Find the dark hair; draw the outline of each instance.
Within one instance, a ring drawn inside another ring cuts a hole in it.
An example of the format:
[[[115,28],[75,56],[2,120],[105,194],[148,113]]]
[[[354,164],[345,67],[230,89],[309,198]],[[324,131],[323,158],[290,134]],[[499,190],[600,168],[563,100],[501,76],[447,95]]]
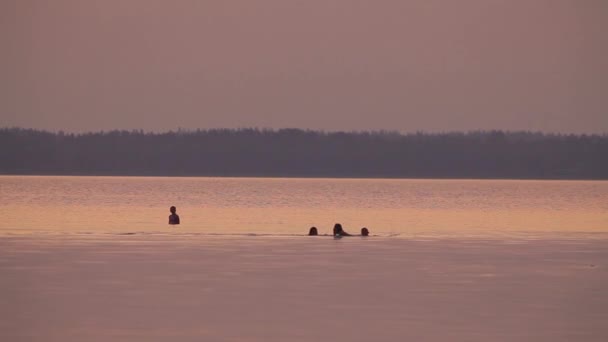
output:
[[[364,236],[368,236],[369,234],[369,230],[365,227],[364,226],[361,230],[361,235]]]
[[[336,223],[334,226],[333,231],[333,235],[337,235],[343,232],[343,229],[341,224],[340,223]]]
[[[176,211],[176,207],[175,206],[171,206],[170,208],[170,212],[173,213],[177,212]]]
[[[308,235],[310,236],[314,236],[318,235],[318,231],[317,228],[313,226],[313,227],[310,228],[309,233]]]

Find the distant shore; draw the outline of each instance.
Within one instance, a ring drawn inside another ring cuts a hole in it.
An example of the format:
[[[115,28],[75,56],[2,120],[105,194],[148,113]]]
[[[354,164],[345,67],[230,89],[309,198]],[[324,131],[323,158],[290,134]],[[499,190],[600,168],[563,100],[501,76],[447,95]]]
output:
[[[380,176],[359,177],[339,176],[318,176],[296,175],[219,175],[212,174],[210,175],[199,175],[195,174],[189,175],[138,174],[97,174],[93,173],[89,174],[67,173],[56,174],[50,173],[45,174],[39,173],[0,173],[0,176],[13,176],[17,177],[21,176],[30,177],[123,177],[178,178],[227,178],[244,179],[249,178],[270,179],[274,178],[279,179],[335,179],[354,180],[358,179],[363,180],[380,180],[384,179],[391,180],[440,180],[444,181],[455,180],[506,181],[599,181],[608,181],[608,177],[604,178],[494,178],[490,177],[480,178],[474,178],[464,177],[460,178],[454,177],[439,177],[435,178],[419,177],[392,177],[388,176],[384,177]]]
[[[110,176],[249,177],[357,178],[418,179],[465,179],[608,180],[608,135],[547,134],[536,132],[516,132],[490,131],[404,134],[386,131],[372,132],[328,132],[293,129],[270,130],[248,129],[220,129],[155,133],[139,131],[117,131],[77,134],[17,128],[2,128],[0,132],[0,154],[3,158],[0,168],[0,175],[87,175]]]

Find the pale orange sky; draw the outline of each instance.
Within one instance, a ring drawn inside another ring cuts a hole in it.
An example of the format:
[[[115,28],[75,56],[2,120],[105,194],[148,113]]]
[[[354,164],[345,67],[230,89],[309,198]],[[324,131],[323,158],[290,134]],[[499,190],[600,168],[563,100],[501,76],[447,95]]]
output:
[[[608,0],[368,0],[274,0],[270,1],[146,0],[1,0],[0,13],[0,125],[74,131],[121,129],[165,130],[178,128],[247,127],[293,127],[332,130],[362,130],[381,129],[439,131],[494,129],[608,133]]]

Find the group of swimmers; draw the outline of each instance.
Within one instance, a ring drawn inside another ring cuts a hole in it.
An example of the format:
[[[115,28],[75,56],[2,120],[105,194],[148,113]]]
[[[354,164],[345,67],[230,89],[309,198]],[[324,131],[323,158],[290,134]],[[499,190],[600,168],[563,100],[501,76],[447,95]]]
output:
[[[175,206],[171,206],[170,209],[169,221],[167,222],[171,225],[180,225],[180,220],[179,215],[177,215]],[[336,223],[333,228],[333,236],[335,237],[350,236],[354,235],[350,234],[343,230],[341,223]],[[308,236],[318,236],[318,229],[314,226],[309,229]],[[369,230],[364,226],[361,230],[361,236],[369,236]]]
[[[355,236],[352,234],[350,234],[345,231],[340,223],[336,223],[333,228],[333,236],[335,237],[350,236]],[[317,228],[313,226],[313,227],[310,228],[308,236],[317,236],[318,232]],[[361,227],[361,232],[360,236],[369,236],[369,232],[368,228],[364,227],[362,229]]]

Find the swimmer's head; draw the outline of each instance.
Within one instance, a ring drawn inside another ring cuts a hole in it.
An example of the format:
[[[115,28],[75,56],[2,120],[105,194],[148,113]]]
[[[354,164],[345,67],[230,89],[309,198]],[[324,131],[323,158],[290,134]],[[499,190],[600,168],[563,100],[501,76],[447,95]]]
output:
[[[170,212],[174,214],[176,213],[176,208],[175,206],[171,206],[170,208]]]
[[[365,227],[364,226],[361,230],[361,235],[364,236],[368,236],[369,234],[369,230]]]
[[[333,235],[337,235],[343,232],[343,229],[340,223],[336,223],[334,226],[333,231]]]
[[[309,233],[308,235],[310,236],[314,236],[318,235],[318,231],[317,228],[313,226],[313,227],[310,228]]]

